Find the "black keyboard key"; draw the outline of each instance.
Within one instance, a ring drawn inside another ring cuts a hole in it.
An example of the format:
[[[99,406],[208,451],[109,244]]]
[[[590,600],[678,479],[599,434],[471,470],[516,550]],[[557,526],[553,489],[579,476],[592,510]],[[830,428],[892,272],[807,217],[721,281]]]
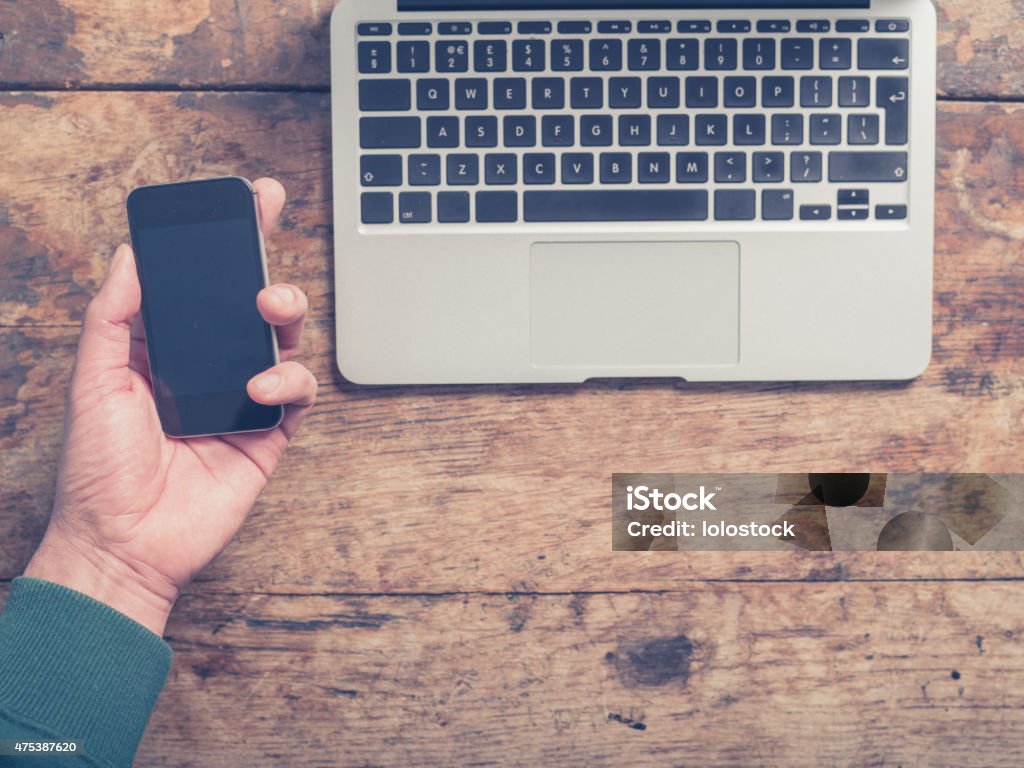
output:
[[[359,72],[365,74],[385,74],[391,72],[391,43],[384,41],[374,41],[370,42],[360,42],[358,46],[358,64]]]
[[[722,146],[727,143],[728,119],[727,115],[698,115],[695,120],[694,132],[696,144],[707,146]]]
[[[528,191],[524,193],[524,219],[528,222],[632,222],[671,221],[705,221],[708,217],[708,196],[705,190],[619,190]]]
[[[829,181],[834,182],[880,182],[899,183],[906,182],[908,178],[908,152],[832,152],[829,157]]]
[[[460,126],[458,117],[450,116],[432,116],[427,118],[427,146],[433,148],[456,148],[460,146]]]
[[[466,223],[470,221],[470,196],[468,192],[440,192],[437,196],[437,219],[439,223]]]
[[[847,140],[850,145],[876,145],[880,143],[880,119],[878,115],[850,115],[848,121]]]
[[[532,115],[516,115],[514,116],[507,116],[503,119],[504,147],[532,147],[536,145],[536,118]]]
[[[448,79],[419,79],[417,83],[417,109],[421,111],[442,111],[450,108],[450,85]]]
[[[764,114],[743,114],[734,116],[733,143],[739,146],[759,146],[766,144],[766,119]]]
[[[553,40],[551,44],[551,68],[555,71],[582,71],[584,67],[584,42],[580,39],[568,39],[566,40]]]
[[[766,221],[789,221],[793,219],[794,213],[794,194],[792,190],[776,189],[767,189],[762,192],[762,219]]]
[[[719,34],[740,34],[749,33],[752,28],[751,22],[746,20],[719,20],[715,28]]]
[[[361,111],[408,111],[411,107],[411,83],[407,80],[389,80],[376,79],[372,80],[360,80],[359,85],[359,107]]]
[[[909,79],[902,77],[879,77],[876,84],[877,92],[877,106],[885,109],[885,143],[889,145],[906,145],[909,140]]]
[[[571,115],[545,115],[542,119],[541,129],[542,145],[548,147],[570,147],[575,145],[575,118]]]
[[[394,197],[392,192],[368,192],[361,195],[361,220],[363,224],[389,224],[394,222]]]
[[[513,70],[519,72],[544,71],[546,67],[546,47],[544,41],[534,40],[515,40],[513,44]]]
[[[492,148],[498,146],[498,122],[495,116],[472,116],[465,119],[465,138],[466,146],[472,148]]]
[[[839,82],[839,95],[838,102],[840,107],[870,107],[871,91],[871,82],[869,77],[857,77],[840,77]]]
[[[792,108],[795,103],[795,79],[791,76],[775,76],[773,77],[765,77],[762,81],[762,106],[768,108]]]
[[[668,184],[671,180],[671,156],[667,153],[659,153],[645,152],[639,154],[637,160],[637,181],[642,184]]]
[[[818,108],[831,107],[833,100],[833,81],[831,77],[823,76],[810,76],[801,78],[801,107]]]
[[[399,194],[398,211],[398,221],[403,224],[417,224],[430,223],[432,219],[432,201],[430,192],[404,192]]]
[[[838,191],[837,200],[839,206],[867,206],[870,201],[870,192],[866,189],[847,189]]]
[[[842,125],[842,120],[839,115],[815,114],[810,117],[810,139],[812,145],[837,145],[841,143]]]
[[[677,27],[677,31],[681,34],[707,34],[712,32],[713,26],[710,20],[683,20],[678,22]]]
[[[647,105],[649,109],[678,109],[681,103],[680,84],[679,77],[652,77],[648,80],[647,87],[648,94]]]
[[[582,34],[587,35],[592,33],[592,24],[588,21],[563,21],[558,24],[558,34],[564,34],[568,35],[575,34]]]
[[[676,157],[676,181],[681,184],[702,184],[707,182],[709,178],[709,157],[707,153],[700,152],[692,153],[678,153]]]
[[[472,35],[472,24],[468,22],[444,22],[438,24],[438,33],[445,36],[468,35]]]
[[[668,70],[677,71],[693,71],[698,69],[699,63],[699,40],[692,39],[671,39],[666,42],[666,62]]]
[[[478,110],[484,110],[488,108],[488,80],[480,78],[460,79],[455,81],[455,103],[456,109],[461,111]]]
[[[870,31],[870,22],[866,20],[839,20],[836,24],[836,31],[839,33],[866,33]]]
[[[752,175],[754,183],[779,183],[785,180],[785,155],[781,152],[754,152],[752,160]]]
[[[498,35],[502,36],[511,34],[513,28],[511,22],[499,21],[494,21],[490,22],[479,22],[477,28],[480,35]]]
[[[639,33],[644,34],[667,34],[672,32],[672,25],[670,21],[666,20],[658,20],[656,21],[643,21],[639,22],[637,28]]]
[[[613,120],[610,115],[585,115],[580,118],[580,137],[582,146],[612,146]]]
[[[641,107],[642,101],[642,80],[638,77],[614,77],[609,79],[609,105],[614,109],[637,109]]]
[[[823,160],[821,152],[794,152],[791,157],[790,180],[794,183],[816,183],[822,181],[823,175]]]
[[[507,41],[503,40],[479,40],[474,42],[474,69],[478,72],[506,72],[508,65]]]
[[[402,36],[427,36],[432,34],[433,30],[433,26],[430,22],[425,23],[421,22],[407,22],[398,24],[398,34]]]
[[[803,144],[804,134],[804,127],[803,114],[777,114],[772,116],[772,144],[780,146],[797,146]]]
[[[776,44],[774,39],[750,38],[743,41],[743,69],[755,71],[772,70],[776,68]]]
[[[802,20],[797,22],[797,32],[802,34],[811,33],[827,33],[831,31],[831,23],[827,20]]]
[[[582,153],[567,153],[562,156],[562,184],[592,184],[594,180],[594,159],[593,155]]]
[[[809,70],[813,68],[814,62],[814,43],[812,39],[806,38],[788,38],[781,41],[781,65],[783,70]]]
[[[590,43],[590,70],[595,71],[621,71],[623,64],[623,52],[622,41],[618,39],[592,39]]]
[[[627,114],[619,116],[619,146],[649,146],[651,142],[651,117],[646,114]]]
[[[602,21],[598,23],[598,32],[601,34],[627,34],[632,32],[632,23],[628,21]]]
[[[523,156],[523,183],[529,185],[553,185],[556,180],[556,156],[551,153],[528,153]]]
[[[641,38],[630,40],[628,44],[628,66],[631,71],[656,71],[661,69],[661,40]]]
[[[837,219],[843,221],[861,221],[868,220],[870,212],[868,208],[843,208],[837,210]]]
[[[745,153],[739,152],[720,152],[715,155],[715,182],[727,184],[744,183],[747,178],[747,157]]]
[[[785,34],[791,32],[791,23],[786,20],[762,20],[757,23],[757,32],[761,34]]]
[[[476,220],[480,223],[515,223],[518,219],[518,194],[514,192],[482,192],[476,192]]]
[[[705,43],[705,68],[710,71],[725,71],[738,69],[738,44],[736,39],[707,39]]]
[[[518,181],[518,157],[514,154],[490,154],[485,157],[485,184],[490,185],[515,185]]]
[[[430,44],[426,41],[402,41],[397,44],[396,58],[397,62],[397,72],[402,73],[424,73],[430,70]]]
[[[551,34],[552,30],[552,23],[544,21],[522,21],[518,23],[517,31],[521,35],[542,35]]]
[[[526,108],[526,78],[496,78],[493,83],[494,93],[494,108],[498,110],[520,110]]]
[[[544,77],[532,79],[532,107],[536,110],[564,109],[566,101],[565,92],[565,81],[561,78],[549,78]]]
[[[848,70],[852,68],[852,41],[847,38],[825,38],[820,41],[820,53],[819,58],[821,70]]]
[[[800,208],[800,219],[804,221],[819,221],[830,220],[832,215],[832,209],[830,205],[802,205]]]
[[[602,184],[628,184],[632,182],[632,155],[628,153],[603,153],[600,157],[600,179]]]
[[[718,78],[712,77],[687,77],[685,87],[686,108],[716,108],[718,104]]]
[[[603,93],[604,83],[603,79],[594,77],[577,77],[570,80],[570,104],[573,109],[601,109],[605,106]]]
[[[876,31],[880,33],[904,33],[910,31],[910,22],[907,20],[878,20],[876,23]]]
[[[875,210],[875,218],[879,220],[906,220],[908,211],[906,205],[878,205]]]
[[[756,214],[756,194],[754,190],[716,190],[715,195],[715,220],[720,221],[753,221]]]
[[[752,108],[756,105],[757,89],[757,80],[753,77],[726,77],[724,84],[724,106],[728,108]]]
[[[448,185],[457,186],[475,185],[479,184],[480,172],[479,156],[471,154],[453,154],[446,157],[446,175]]]
[[[469,48],[467,42],[456,40],[437,41],[435,46],[436,70],[441,73],[452,72],[467,72],[469,68]]]
[[[367,155],[360,158],[360,175],[362,186],[369,187],[378,187],[401,186],[403,178],[402,157],[398,155]]]
[[[865,70],[905,70],[909,68],[909,40],[905,39],[885,38],[865,38],[858,41],[858,58],[859,68]]]
[[[409,185],[414,186],[438,186],[441,182],[441,160],[439,155],[423,155],[413,154],[408,157],[408,169]]]
[[[357,26],[357,31],[360,36],[388,36],[392,34],[392,25],[389,23],[362,23]]]
[[[689,117],[685,115],[660,115],[657,119],[658,144],[662,146],[684,146],[689,144]]]
[[[422,129],[420,117],[362,117],[360,121],[360,145],[362,149],[411,148],[420,148],[422,141],[421,133]]]

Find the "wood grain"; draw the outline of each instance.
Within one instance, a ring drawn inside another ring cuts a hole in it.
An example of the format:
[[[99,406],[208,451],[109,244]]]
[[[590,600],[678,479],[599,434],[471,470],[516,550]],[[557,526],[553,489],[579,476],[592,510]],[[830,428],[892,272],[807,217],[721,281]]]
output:
[[[0,87],[12,89],[119,87],[326,89],[329,85],[329,14],[335,4],[329,0],[279,0],[275,2],[237,2],[233,0],[179,0],[173,3],[118,0],[98,3],[93,0],[0,0],[0,32],[4,35],[0,56]],[[1024,31],[1018,22],[1022,13],[1018,0],[936,0],[939,20],[939,91],[952,98],[1024,97]]]
[[[688,579],[814,579],[1002,577],[1020,574],[1020,558],[1010,554],[896,559],[879,555],[713,555],[634,559],[626,575],[610,551],[610,475],[617,471],[806,471],[808,467],[856,471],[1020,471],[1024,398],[1018,364],[1024,346],[1018,317],[1024,282],[1019,215],[1024,130],[1014,105],[943,105],[940,125],[935,359],[926,376],[910,384],[675,385],[661,382],[617,382],[577,387],[358,388],[344,383],[333,366],[328,109],[322,94],[94,94],[0,96],[0,145],[13,149],[0,170],[3,206],[0,233],[4,284],[12,287],[0,307],[0,449],[0,506],[6,514],[0,577],[17,575],[41,534],[50,505],[64,394],[83,308],[104,274],[109,253],[125,235],[123,200],[131,186],[149,181],[226,173],[277,173],[292,194],[283,229],[270,243],[271,276],[296,282],[310,292],[314,317],[301,355],[323,382],[321,403],[238,541],[205,576],[209,587],[288,592],[542,591],[668,589]],[[270,552],[277,567],[263,567]]]

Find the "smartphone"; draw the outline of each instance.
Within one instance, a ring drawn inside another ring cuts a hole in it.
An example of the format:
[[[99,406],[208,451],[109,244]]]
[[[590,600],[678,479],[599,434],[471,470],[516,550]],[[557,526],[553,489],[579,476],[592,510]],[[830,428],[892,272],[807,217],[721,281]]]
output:
[[[142,292],[142,307],[153,392],[164,433],[175,438],[269,430],[281,424],[284,407],[259,405],[248,396],[245,385],[253,377],[279,361],[275,332],[257,311],[256,296],[269,283],[254,187],[242,177],[221,178],[136,188],[127,199],[128,220]]]

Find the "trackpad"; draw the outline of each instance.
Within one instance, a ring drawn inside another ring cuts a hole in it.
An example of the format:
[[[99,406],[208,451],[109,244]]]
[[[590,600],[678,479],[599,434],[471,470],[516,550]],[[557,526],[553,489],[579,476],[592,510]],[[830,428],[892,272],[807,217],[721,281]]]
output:
[[[739,288],[740,248],[736,242],[674,242],[640,243],[617,242],[611,243],[537,243],[531,249],[531,354],[534,365],[565,367],[626,367],[736,365],[739,359]]]

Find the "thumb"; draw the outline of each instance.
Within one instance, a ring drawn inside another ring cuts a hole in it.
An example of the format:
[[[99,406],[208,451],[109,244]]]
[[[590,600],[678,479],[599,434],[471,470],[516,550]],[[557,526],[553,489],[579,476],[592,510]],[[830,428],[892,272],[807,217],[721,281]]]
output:
[[[107,276],[99,291],[87,308],[77,356],[73,388],[76,393],[92,393],[103,394],[128,388],[130,384],[130,367],[131,323],[140,310],[141,292],[131,247],[122,244],[115,253]]]

